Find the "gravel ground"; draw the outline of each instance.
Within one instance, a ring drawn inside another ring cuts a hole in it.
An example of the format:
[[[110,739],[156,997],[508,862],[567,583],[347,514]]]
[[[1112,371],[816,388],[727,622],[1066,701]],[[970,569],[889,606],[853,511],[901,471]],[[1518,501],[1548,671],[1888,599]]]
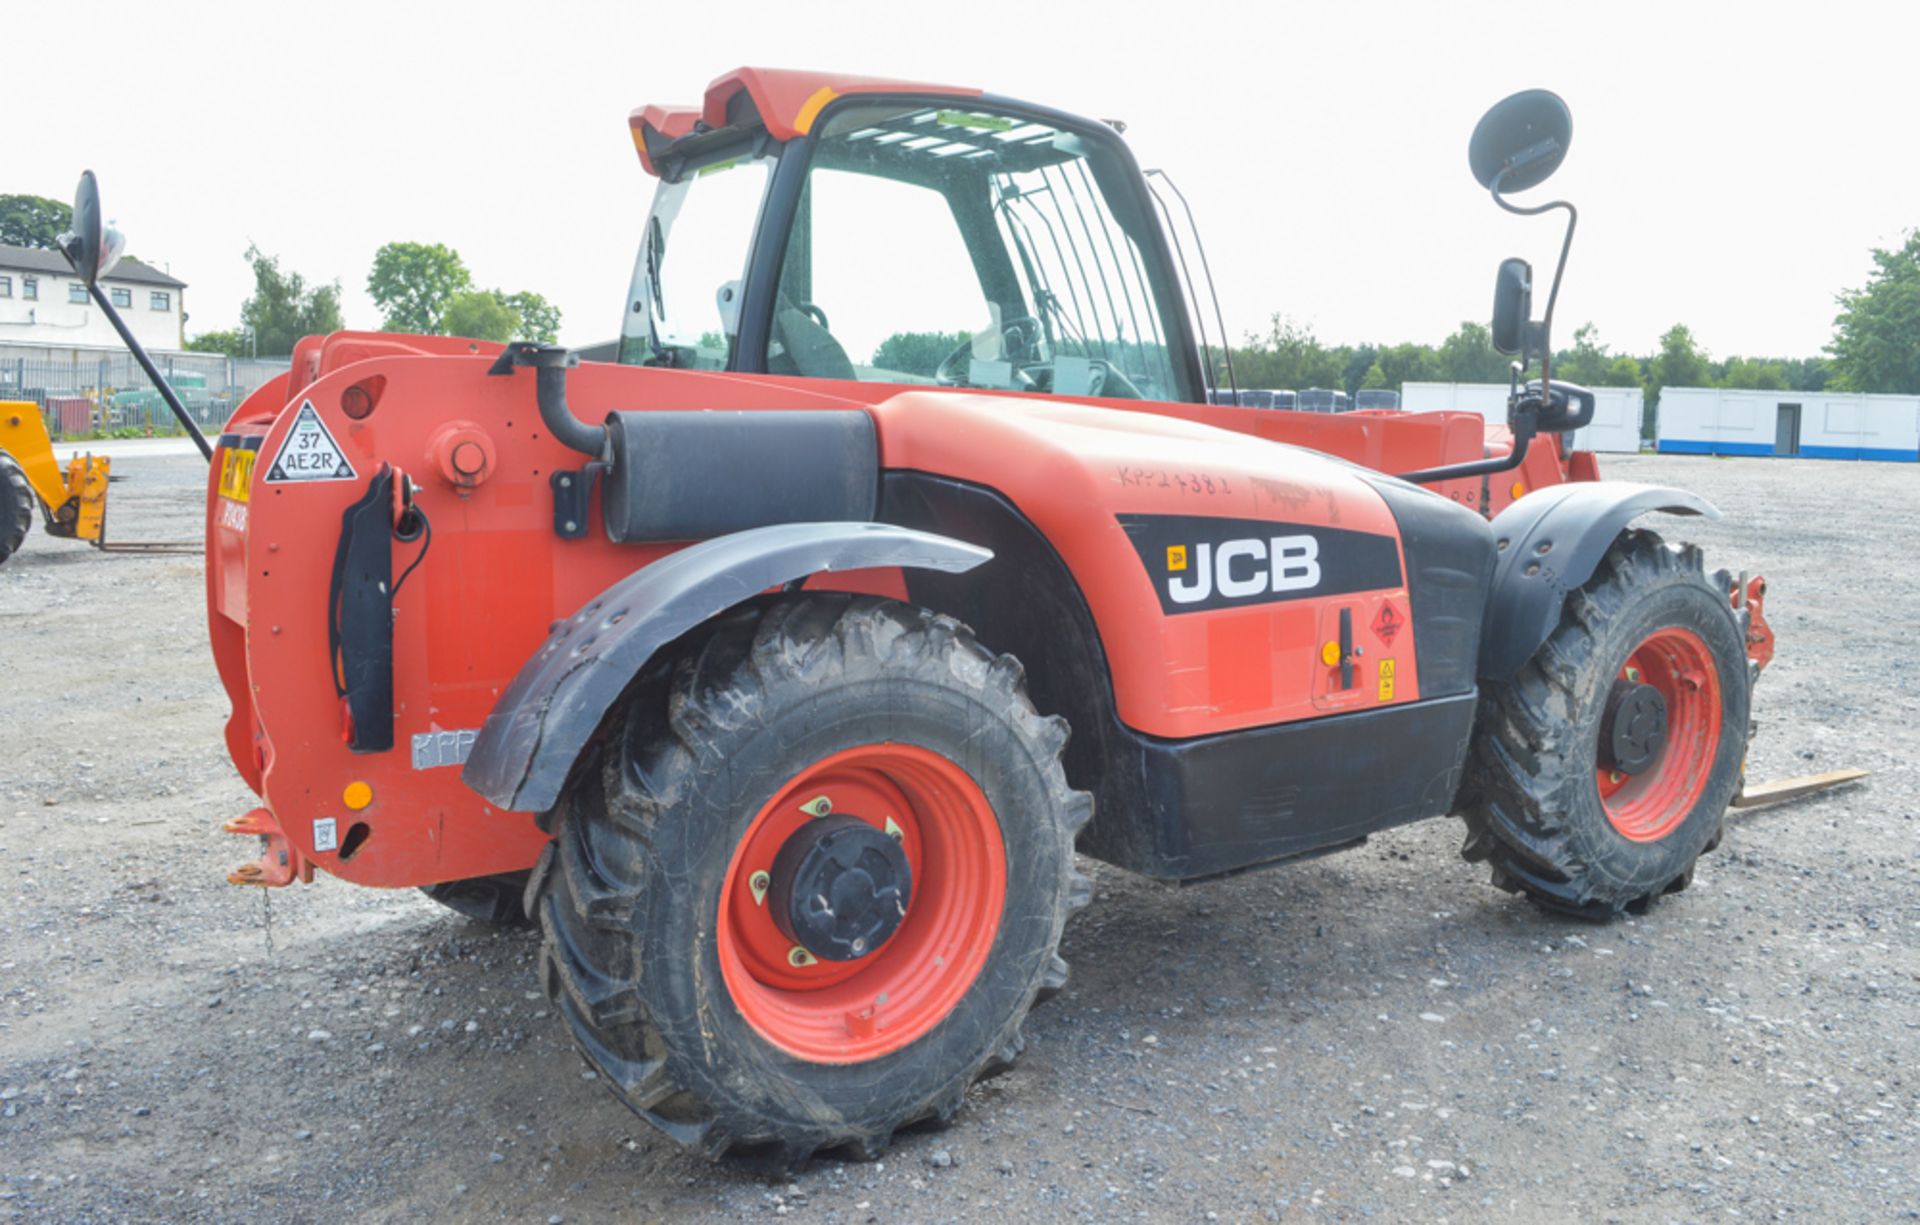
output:
[[[1782,652],[1760,689],[1750,774],[1762,779],[1853,765],[1875,771],[1867,787],[1736,820],[1690,890],[1639,919],[1599,928],[1551,918],[1493,889],[1456,855],[1461,829],[1443,820],[1395,831],[1351,853],[1183,890],[1096,869],[1096,901],[1067,931],[1072,988],[1034,1015],[1021,1068],[979,1090],[951,1130],[905,1136],[882,1163],[821,1163],[782,1179],[687,1158],[595,1087],[532,982],[535,937],[474,927],[417,896],[322,883],[268,893],[226,886],[223,874],[252,851],[217,828],[251,804],[219,745],[227,705],[206,653],[198,559],[105,556],[34,533],[0,582],[0,1219],[47,1221],[727,1220],[775,1215],[834,1222],[978,1220],[1880,1220],[1919,1215],[1920,1011],[1920,857],[1916,857],[1916,582],[1908,546],[1920,524],[1914,467],[1666,458],[1608,459],[1611,476],[1696,488],[1728,512],[1723,522],[1687,525],[1713,564],[1767,572]],[[113,518],[127,536],[190,538],[199,532],[201,468],[181,456],[126,458]]]

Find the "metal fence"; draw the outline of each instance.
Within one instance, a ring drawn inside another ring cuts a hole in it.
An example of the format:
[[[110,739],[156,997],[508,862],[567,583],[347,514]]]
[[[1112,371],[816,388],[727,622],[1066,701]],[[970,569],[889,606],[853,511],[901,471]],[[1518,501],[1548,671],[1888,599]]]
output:
[[[181,432],[177,421],[132,356],[124,350],[0,344],[0,400],[30,401],[40,406],[51,435],[63,438],[126,430],[159,435]],[[241,401],[257,387],[290,368],[287,360],[229,358],[218,354],[155,353],[152,359],[176,390],[189,413],[206,432],[218,431]]]

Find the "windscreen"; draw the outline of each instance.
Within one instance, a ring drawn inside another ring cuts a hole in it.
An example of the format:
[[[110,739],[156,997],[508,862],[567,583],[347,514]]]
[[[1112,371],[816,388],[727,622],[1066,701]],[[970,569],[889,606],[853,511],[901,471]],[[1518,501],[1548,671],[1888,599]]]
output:
[[[1136,194],[1105,188],[1130,182],[1133,172],[1111,142],[1009,114],[931,106],[870,104],[837,109],[817,130],[808,177],[786,245],[767,358],[769,371],[807,376],[1163,400],[1193,399],[1172,356],[1165,321],[1178,306],[1150,274],[1152,223]]]
[[[655,364],[714,370],[727,368],[738,326],[738,314],[747,260],[760,215],[773,158],[721,156],[683,172],[675,182],[661,182],[644,228],[633,274],[619,357],[626,364]]]

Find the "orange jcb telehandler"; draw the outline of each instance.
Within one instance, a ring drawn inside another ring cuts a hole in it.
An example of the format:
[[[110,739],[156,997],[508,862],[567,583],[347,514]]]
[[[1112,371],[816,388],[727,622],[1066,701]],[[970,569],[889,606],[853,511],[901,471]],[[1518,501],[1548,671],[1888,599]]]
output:
[[[1771,650],[1760,594],[1639,522],[1643,514],[1715,515],[1704,499],[1680,490],[1605,482],[1559,439],[1591,417],[1592,395],[1549,377],[1551,313],[1532,323],[1527,264],[1501,266],[1492,333],[1519,361],[1503,442],[1469,414],[1310,414],[1219,406],[1198,254],[1176,242],[1171,187],[1142,175],[1115,126],[965,88],[746,68],[717,79],[698,108],[642,108],[630,130],[658,190],[640,235],[617,361],[583,363],[559,347],[343,332],[300,342],[289,373],[252,394],[217,439],[207,497],[207,579],[213,655],[233,703],[226,745],[261,805],[228,826],[265,844],[235,881],[278,886],[323,872],[369,886],[421,886],[471,914],[538,919],[543,983],[583,1053],[623,1101],[678,1141],[710,1154],[756,1145],[792,1160],[829,1146],[871,1155],[906,1123],[955,1113],[969,1084],[1015,1060],[1028,1008],[1066,983],[1062,925],[1090,894],[1075,851],[1160,880],[1191,881],[1352,845],[1400,823],[1454,815],[1498,886],[1600,920],[1684,888],[1739,788],[1755,679]],[[1469,146],[1474,175],[1511,212],[1566,210],[1571,206],[1512,203],[1559,166],[1572,126],[1559,98],[1532,90],[1490,110]],[[104,241],[88,178],[72,258],[89,275]]]

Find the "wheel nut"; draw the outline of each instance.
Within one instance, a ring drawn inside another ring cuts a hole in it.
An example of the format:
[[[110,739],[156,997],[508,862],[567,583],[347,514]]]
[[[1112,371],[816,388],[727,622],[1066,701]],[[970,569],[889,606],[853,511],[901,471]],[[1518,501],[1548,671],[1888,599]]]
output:
[[[802,805],[801,810],[816,818],[825,817],[833,811],[832,803],[829,797],[825,795],[820,795]]]
[[[800,968],[816,964],[816,958],[802,946],[796,945],[789,950],[788,958],[790,965],[796,968]]]
[[[752,873],[748,883],[756,905],[761,905],[770,886],[770,876],[765,870]]]
[[[1609,772],[1609,782],[1616,784],[1621,782],[1625,776],[1621,771],[1615,770]]]

